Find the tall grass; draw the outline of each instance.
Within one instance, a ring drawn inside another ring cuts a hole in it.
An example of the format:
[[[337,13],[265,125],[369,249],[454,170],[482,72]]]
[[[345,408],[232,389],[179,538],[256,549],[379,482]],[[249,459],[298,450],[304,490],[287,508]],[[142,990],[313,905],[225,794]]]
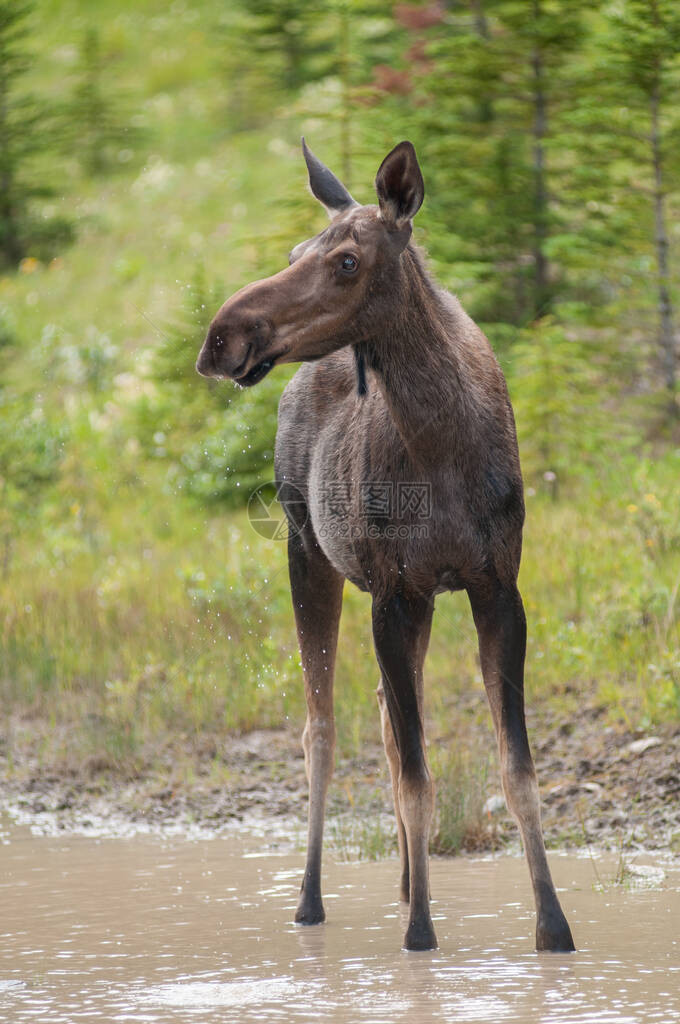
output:
[[[0,687],[4,709],[88,727],[88,744],[113,745],[119,757],[166,741],[175,731],[189,736],[287,724],[301,729],[304,716],[301,680],[288,582],[285,543],[256,535],[243,512],[206,517],[194,504],[163,497],[160,474],[141,485],[119,487],[115,503],[91,496],[87,514],[74,502],[65,518],[47,509],[17,540],[15,554],[0,584]],[[680,528],[672,509],[679,456],[675,452],[647,467],[639,480],[625,469],[557,503],[546,496],[530,496],[521,584],[528,615],[527,703],[552,706],[559,715],[584,702],[607,703],[610,715],[642,726],[680,714],[679,618]],[[426,707],[433,735],[466,734],[466,721],[488,722],[473,626],[464,594],[439,597],[426,669]],[[341,750],[357,756],[366,742],[380,741],[375,691],[378,675],[371,641],[369,597],[346,586],[336,685]],[[444,773],[461,767],[446,763]]]

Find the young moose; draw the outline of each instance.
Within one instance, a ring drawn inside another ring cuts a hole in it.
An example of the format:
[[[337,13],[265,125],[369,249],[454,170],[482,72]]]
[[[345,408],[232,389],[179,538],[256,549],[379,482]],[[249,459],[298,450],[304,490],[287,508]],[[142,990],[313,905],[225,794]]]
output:
[[[487,340],[454,298],[431,281],[420,250],[411,242],[412,220],[424,199],[424,186],[413,145],[401,141],[383,161],[376,178],[378,206],[361,206],[302,142],[312,190],[332,218],[328,228],[291,250],[289,268],[242,289],[225,303],[214,318],[196,364],[200,374],[254,386],[276,363],[303,362],[281,397],[275,463],[280,496],[290,522],[289,569],[308,711],[303,743],[309,786],[308,857],[295,920],[302,924],[322,923],[321,860],[325,801],[334,758],[333,675],[344,579],[371,593],[374,644],[381,675],[378,691],[384,742],[391,775],[401,858],[401,896],[410,906],[404,945],[409,950],[433,949],[438,945],[429,910],[428,838],[435,799],[423,732],[423,667],[437,593],[466,589],[477,629],[482,671],[498,741],[503,786],[508,805],[519,825],[533,885],[537,914],[537,950],[573,951],[572,936],[555,891],[545,853],[536,778],[526,732],[523,693],[526,623],[517,586],[524,508],[514,420],[503,376]],[[409,501],[414,491],[426,500]]]

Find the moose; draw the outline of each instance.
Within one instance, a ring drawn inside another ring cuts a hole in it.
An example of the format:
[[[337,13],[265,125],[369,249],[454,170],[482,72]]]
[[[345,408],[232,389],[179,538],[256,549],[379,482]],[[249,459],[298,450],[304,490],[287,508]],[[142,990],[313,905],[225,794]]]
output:
[[[526,729],[523,692],[526,622],[517,582],[524,516],[523,490],[514,420],[504,377],[488,341],[457,300],[432,280],[422,250],[412,241],[412,221],[424,199],[423,180],[413,144],[403,140],[382,161],[375,180],[378,205],[359,205],[339,180],[301,140],[312,192],[331,218],[327,228],[291,249],[288,268],[241,289],[224,303],[212,321],[195,366],[201,375],[253,387],[278,363],[302,363],[280,398],[275,456],[276,483],[289,524],[288,562],[307,706],[303,745],[309,789],[307,858],[295,921],[309,926],[326,920],[320,886],[325,803],[334,760],[333,678],[344,580],[371,594],[373,639],[380,675],[377,693],[394,802],[401,866],[401,898],[409,904],[404,949],[437,949],[430,909],[428,846],[435,791],[426,753],[423,714],[423,672],[436,594],[466,590],[478,637],[481,668],[497,738],[503,790],[522,837],[535,898],[537,951],[572,951],[575,945],[551,877],[542,832],[537,781]]]

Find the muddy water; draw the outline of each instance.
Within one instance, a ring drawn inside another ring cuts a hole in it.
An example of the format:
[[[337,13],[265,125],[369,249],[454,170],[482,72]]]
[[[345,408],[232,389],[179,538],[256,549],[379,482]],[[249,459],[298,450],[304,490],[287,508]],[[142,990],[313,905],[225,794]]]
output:
[[[532,950],[533,915],[525,865],[518,857],[433,862],[433,913],[441,947],[436,953],[408,954],[399,949],[404,927],[403,911],[395,902],[397,863],[326,864],[327,925],[306,929],[291,925],[303,857],[266,853],[223,838],[206,841],[144,837],[121,839],[33,836],[27,828],[11,826],[0,849],[0,1021],[72,1024],[79,1022],[304,1022],[318,1019],[375,1024],[434,1022],[544,1022],[550,1024],[629,1024],[680,1021],[680,871],[670,863],[635,875],[630,885],[594,890],[595,870],[587,858],[552,857],[555,873],[580,951],[573,955],[536,955]],[[596,867],[603,882],[611,877],[615,863],[603,860]]]

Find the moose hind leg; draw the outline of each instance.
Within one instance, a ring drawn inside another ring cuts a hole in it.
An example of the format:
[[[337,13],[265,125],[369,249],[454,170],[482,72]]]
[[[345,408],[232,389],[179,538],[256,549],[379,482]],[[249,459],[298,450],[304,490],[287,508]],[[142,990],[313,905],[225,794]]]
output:
[[[373,601],[373,628],[375,647],[383,678],[385,701],[399,758],[397,795],[399,811],[405,831],[409,872],[409,920],[403,946],[410,950],[428,950],[438,947],[429,907],[429,833],[434,806],[434,789],[426,757],[422,718],[418,690],[424,654],[423,635],[429,631],[432,613],[432,603],[423,598],[395,595],[383,601]]]
[[[497,736],[503,787],[509,809],[518,823],[528,863],[537,910],[536,947],[539,951],[573,951],[575,947],[570,929],[557,897],[547,860],[541,823],[538,786],[526,730],[523,690],[523,674],[526,639],[526,623],[520,595],[516,588],[502,588],[497,585],[469,595],[478,634],[482,672]]]
[[[309,791],[307,859],[295,920],[299,924],[316,924],[326,920],[321,891],[321,863],[326,796],[333,768],[335,741],[335,729],[333,709],[333,682],[336,650],[344,580],[330,565],[313,538],[297,535],[289,539],[289,566],[292,596],[303,672],[307,710],[307,718],[302,740]]]
[[[386,702],[385,695],[384,682],[382,678],[377,690],[378,701],[380,710],[383,742],[390,772],[397,830],[397,834],[401,868],[400,888],[401,900],[409,902],[409,875],[408,852],[406,834],[401,814],[399,802],[399,785],[400,767],[399,756]]]

